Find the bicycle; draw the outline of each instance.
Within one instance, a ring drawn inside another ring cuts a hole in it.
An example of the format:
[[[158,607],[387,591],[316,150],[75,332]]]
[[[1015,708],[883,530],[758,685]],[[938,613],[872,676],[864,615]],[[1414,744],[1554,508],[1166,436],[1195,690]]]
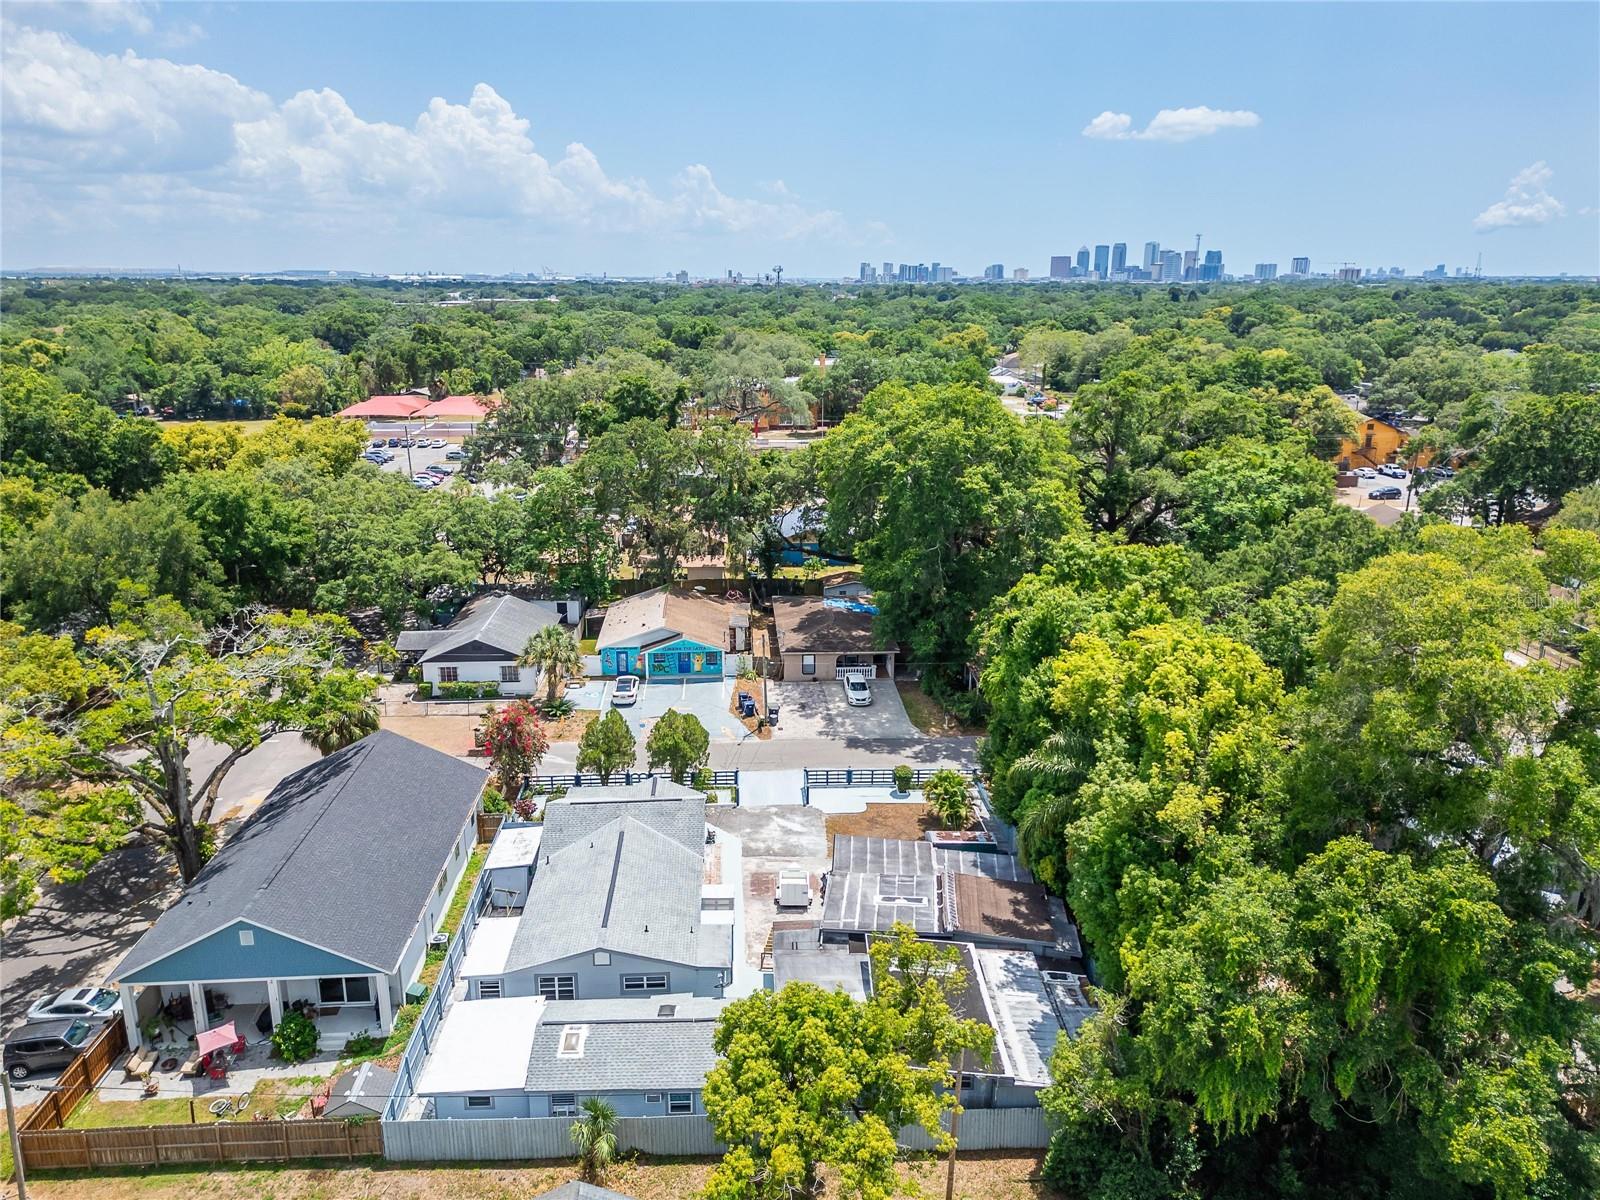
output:
[[[228,1120],[234,1115],[242,1114],[249,1107],[250,1099],[249,1094],[242,1094],[235,1097],[222,1097],[212,1102],[209,1107],[211,1114],[219,1120]]]

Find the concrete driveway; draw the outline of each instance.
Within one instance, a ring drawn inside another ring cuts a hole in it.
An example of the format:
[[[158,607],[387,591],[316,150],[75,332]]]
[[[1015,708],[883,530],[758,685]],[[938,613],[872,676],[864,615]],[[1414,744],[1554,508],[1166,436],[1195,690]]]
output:
[[[748,730],[728,712],[734,684],[732,679],[715,678],[688,680],[646,680],[642,682],[638,699],[633,705],[618,710],[628,721],[642,747],[656,721],[670,709],[693,714],[704,725],[713,741],[741,739]],[[602,710],[610,704],[611,684],[608,680]]]
[[[33,999],[79,985],[99,983],[179,893],[179,878],[167,849],[138,844],[102,859],[80,884],[46,887],[36,906],[7,929],[0,950],[3,987],[0,991],[0,1029],[10,1031]],[[287,734],[271,739],[238,762],[224,781],[213,817],[226,823],[224,836],[253,810],[282,777],[321,756],[297,735]],[[197,743],[190,754],[191,776],[198,781],[221,758],[221,748]]]
[[[773,737],[846,741],[912,739],[921,736],[907,715],[902,701],[891,680],[876,680],[869,683],[873,698],[872,705],[859,707],[848,706],[842,682],[825,680],[816,682],[777,682],[768,684],[769,702],[779,705],[779,719]]]

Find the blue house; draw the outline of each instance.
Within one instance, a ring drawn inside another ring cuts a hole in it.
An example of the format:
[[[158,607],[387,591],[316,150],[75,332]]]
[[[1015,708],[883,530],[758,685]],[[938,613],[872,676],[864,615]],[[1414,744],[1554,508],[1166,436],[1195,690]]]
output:
[[[730,655],[749,651],[749,612],[746,602],[690,590],[660,587],[619,600],[608,607],[596,646],[605,676],[630,674],[648,678],[720,677],[738,671]]]
[[[285,778],[208,863],[181,897],[146,932],[111,975],[121,991],[129,1041],[135,1049],[146,1043],[145,1029],[160,1028],[175,1042],[230,1021],[247,1040],[256,1041],[277,1025],[287,1010],[299,1011],[315,1022],[323,1049],[338,1049],[357,1032],[386,1035],[424,961],[428,940],[438,929],[476,841],[476,813],[487,776],[480,767],[382,730]]]

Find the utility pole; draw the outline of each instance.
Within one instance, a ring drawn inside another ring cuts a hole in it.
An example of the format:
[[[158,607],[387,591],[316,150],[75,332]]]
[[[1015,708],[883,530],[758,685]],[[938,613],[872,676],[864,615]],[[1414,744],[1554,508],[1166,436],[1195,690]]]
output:
[[[781,287],[782,272],[784,268],[780,265],[773,267],[773,269],[776,278],[775,287]]]
[[[17,1200],[27,1200],[27,1193],[22,1149],[10,1082],[8,1074],[0,1073],[0,1087],[3,1087],[4,1104],[13,1158],[13,1171],[17,1187]]]
[[[950,1131],[952,1140],[951,1149],[948,1157],[945,1200],[954,1200],[956,1164],[959,1141],[960,1120],[963,1109],[961,1102],[961,1086],[966,1054],[964,1049],[958,1057],[955,1083],[957,1103],[952,1110]]]

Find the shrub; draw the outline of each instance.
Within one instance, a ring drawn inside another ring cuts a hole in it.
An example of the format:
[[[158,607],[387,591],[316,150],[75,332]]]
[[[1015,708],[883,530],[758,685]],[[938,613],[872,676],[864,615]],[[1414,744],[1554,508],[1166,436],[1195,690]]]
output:
[[[967,781],[960,773],[950,770],[941,770],[934,773],[923,786],[924,796],[928,805],[937,816],[945,829],[962,828],[971,822],[973,810]]]
[[[343,1052],[346,1057],[367,1057],[377,1053],[383,1048],[384,1040],[369,1033],[362,1033],[348,1039]]]
[[[482,803],[482,811],[487,814],[502,814],[511,811],[511,805],[499,789],[491,785],[485,788]]]
[[[538,813],[539,803],[539,795],[530,791],[523,791],[511,804],[511,810],[517,819],[523,821],[532,821]]]
[[[418,698],[423,699],[429,699],[433,696],[434,685],[428,681],[424,681],[416,684],[416,693]]]
[[[559,697],[555,699],[540,703],[538,707],[542,716],[551,720],[559,720],[571,715],[576,709],[575,702],[565,697]]]
[[[293,1064],[307,1060],[316,1053],[318,1046],[318,1034],[314,1023],[299,1012],[287,1011],[271,1035],[271,1039],[275,1054],[286,1062]]]
[[[910,791],[914,777],[912,768],[907,765],[898,765],[893,770],[894,788],[896,792],[904,794]]]
[[[709,792],[713,786],[713,772],[708,768],[703,767],[695,772],[691,786],[695,789],[704,792]]]

